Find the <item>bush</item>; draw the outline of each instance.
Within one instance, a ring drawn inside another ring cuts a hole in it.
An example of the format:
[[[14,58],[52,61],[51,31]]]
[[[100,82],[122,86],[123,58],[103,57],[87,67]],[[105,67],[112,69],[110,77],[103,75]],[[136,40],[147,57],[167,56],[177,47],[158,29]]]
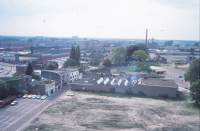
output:
[[[146,94],[145,94],[141,91],[140,91],[136,94],[139,96],[146,96]]]
[[[115,88],[110,88],[110,92],[113,93],[115,93]]]
[[[165,78],[165,77],[160,75],[153,72],[152,72],[148,74],[148,78]]]
[[[128,95],[132,95],[133,93],[131,89],[127,90],[129,89],[126,89],[126,94]]]
[[[159,94],[159,97],[164,98],[168,98],[168,95],[166,94]]]

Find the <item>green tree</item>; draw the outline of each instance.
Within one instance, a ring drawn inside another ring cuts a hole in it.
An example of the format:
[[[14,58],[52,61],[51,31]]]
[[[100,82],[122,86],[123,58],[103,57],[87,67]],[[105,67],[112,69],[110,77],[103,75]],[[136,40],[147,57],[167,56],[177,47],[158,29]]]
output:
[[[191,55],[194,55],[195,50],[193,49],[195,48],[190,48],[190,50],[189,51]]]
[[[41,75],[39,75],[34,72],[32,72],[31,77],[32,75],[32,79],[40,80],[41,79]]]
[[[94,58],[94,63],[92,64],[96,65],[99,65],[100,61],[98,57],[96,55]]]
[[[75,60],[76,58],[75,59],[76,55],[76,50],[74,45],[71,46],[70,54],[70,58]]]
[[[200,105],[200,79],[196,80],[198,81],[193,82],[191,86],[190,87],[190,96],[192,97],[192,101],[193,99],[197,105]]]
[[[0,99],[4,98],[8,96],[9,90],[8,83],[1,81],[0,82]]]
[[[8,83],[9,91],[9,95],[17,95],[19,93],[19,89],[18,89],[20,82],[20,80],[18,79],[10,79],[12,80],[7,80],[6,83]]]
[[[111,66],[111,60],[110,59],[106,59],[105,61],[104,59],[104,66],[109,67]]]
[[[199,74],[200,76],[200,58],[198,59],[193,60],[189,67],[189,68],[185,74],[184,73],[184,77],[185,81],[190,81],[188,82],[192,83],[198,80],[199,78],[200,80]]]
[[[87,57],[87,55],[88,54],[84,53],[83,57]]]
[[[75,53],[75,57],[76,55],[75,59],[77,62],[77,64],[80,60],[80,56],[81,56],[80,52],[80,48],[78,44],[76,47]]]
[[[127,51],[126,47],[122,46],[119,46],[114,48],[110,51],[112,51],[112,55],[111,60],[116,64],[120,64],[120,65],[124,62],[125,62]]]
[[[76,66],[78,65],[76,61],[73,59],[70,58],[68,59],[64,62],[63,67]]]
[[[138,43],[137,45],[139,48],[139,50],[142,50],[146,52],[147,54],[147,49],[146,45],[142,43]]]
[[[106,53],[106,51],[107,50],[103,49],[102,53]]]
[[[20,72],[16,72],[11,76],[15,77],[23,74]]]
[[[47,65],[43,68],[46,70],[54,70],[58,68],[54,65],[50,64]]]
[[[24,94],[28,94],[29,92],[26,90],[24,89],[20,91],[22,92],[20,93]]]
[[[172,40],[167,40],[169,41],[165,41],[165,46],[170,46],[174,43],[173,42]]]
[[[33,71],[33,69],[30,63],[29,61],[29,63],[26,71],[26,75],[31,75],[31,74]]]
[[[92,54],[94,54],[93,50],[91,53]]]
[[[138,50],[134,52],[132,56],[132,57],[137,59],[137,60],[141,62],[142,61],[147,61],[145,60],[149,57],[148,56],[145,51],[141,50]]]
[[[99,52],[98,50],[98,54],[101,54],[100,50]]]

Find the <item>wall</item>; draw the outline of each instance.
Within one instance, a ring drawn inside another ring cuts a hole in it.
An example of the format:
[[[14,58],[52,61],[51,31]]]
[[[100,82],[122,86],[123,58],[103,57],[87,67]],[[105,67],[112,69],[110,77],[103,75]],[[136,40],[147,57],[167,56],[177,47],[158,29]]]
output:
[[[16,72],[20,72],[24,74],[26,73],[27,66],[16,66]]]
[[[88,84],[78,84],[74,83],[76,84],[71,83],[71,89],[74,90],[82,90],[84,86],[85,88],[85,90],[102,91],[106,91],[106,92],[110,91],[110,88],[115,88],[115,92],[118,93],[126,93],[126,89],[127,90],[131,89],[133,93],[133,94],[137,94],[140,90],[141,91],[148,96],[158,97],[160,93],[161,94],[166,94],[170,97],[176,97],[177,89],[177,88],[168,87],[156,86],[140,85],[136,85],[133,87],[132,85],[124,86],[122,83],[121,86],[115,85],[115,86],[100,84],[101,85],[96,84],[98,85]]]

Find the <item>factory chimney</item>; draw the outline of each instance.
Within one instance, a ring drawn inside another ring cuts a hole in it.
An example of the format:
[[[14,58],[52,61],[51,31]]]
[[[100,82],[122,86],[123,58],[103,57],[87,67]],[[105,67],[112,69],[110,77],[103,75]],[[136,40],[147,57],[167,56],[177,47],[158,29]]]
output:
[[[148,29],[146,29],[146,47],[147,45],[147,39]]]
[[[33,54],[33,46],[31,46],[31,54]]]

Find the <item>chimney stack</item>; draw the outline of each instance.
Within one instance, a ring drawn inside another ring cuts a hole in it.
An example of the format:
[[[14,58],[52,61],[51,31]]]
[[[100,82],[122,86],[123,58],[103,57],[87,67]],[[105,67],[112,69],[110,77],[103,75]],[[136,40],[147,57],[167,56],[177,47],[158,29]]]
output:
[[[33,46],[31,46],[31,54],[33,54]]]
[[[147,45],[147,39],[148,29],[146,29],[146,47]]]

